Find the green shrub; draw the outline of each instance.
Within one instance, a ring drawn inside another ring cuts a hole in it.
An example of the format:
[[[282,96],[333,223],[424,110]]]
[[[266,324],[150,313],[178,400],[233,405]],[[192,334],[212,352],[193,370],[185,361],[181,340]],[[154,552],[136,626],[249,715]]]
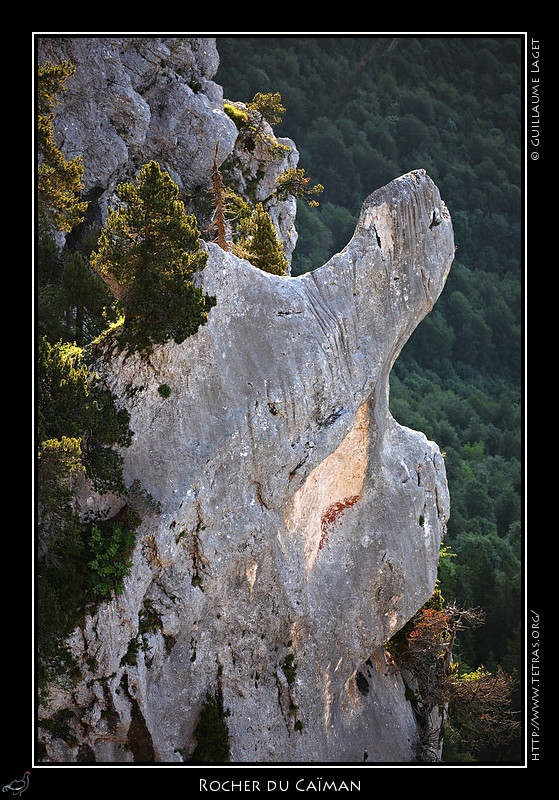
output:
[[[197,742],[196,748],[187,763],[224,763],[229,761],[230,755],[229,730],[225,718],[229,716],[229,712],[224,712],[220,700],[215,698],[211,693],[207,693],[205,702],[202,707],[195,734]]]
[[[90,590],[97,599],[104,599],[110,596],[113,591],[117,594],[122,593],[124,578],[130,574],[131,564],[131,555],[135,542],[135,532],[115,525],[103,530],[93,525],[88,541],[88,550],[93,557],[88,563],[91,573],[89,577]]]
[[[240,130],[243,126],[247,124],[248,120],[247,113],[241,109],[233,105],[228,103],[224,103],[224,110],[228,117],[235,123],[236,127]]]
[[[282,670],[287,680],[288,684],[292,684],[295,680],[297,667],[298,665],[294,662],[295,656],[292,652],[286,656],[286,657],[282,665]]]

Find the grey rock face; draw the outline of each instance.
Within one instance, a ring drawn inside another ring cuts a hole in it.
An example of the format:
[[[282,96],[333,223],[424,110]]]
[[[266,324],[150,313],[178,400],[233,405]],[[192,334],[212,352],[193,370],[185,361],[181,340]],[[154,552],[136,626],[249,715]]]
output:
[[[181,189],[191,189],[206,182],[211,171],[216,143],[219,139],[223,158],[232,150],[236,137],[236,128],[223,111],[223,95],[221,87],[211,81],[219,63],[214,38],[90,37],[39,37],[38,42],[39,63],[69,60],[77,67],[74,76],[68,80],[55,119],[55,138],[66,158],[82,156],[84,164],[84,193],[86,197],[94,191],[112,191],[117,180],[133,175],[141,165],[152,158],[159,159],[171,173]]]
[[[266,199],[273,190],[276,178],[289,167],[297,165],[299,155],[291,140],[278,140],[293,147],[284,159],[274,160],[259,148],[250,159],[237,145],[238,129],[224,111],[223,89],[212,80],[220,63],[214,38],[142,37],[38,37],[38,63],[70,61],[76,68],[55,108],[54,134],[57,145],[66,158],[82,157],[84,168],[82,197],[88,201],[88,219],[100,225],[104,222],[118,183],[133,180],[141,166],[154,159],[171,175],[187,205],[191,196],[210,187],[216,146],[218,167],[232,154],[242,167],[237,176],[241,192],[249,179],[257,200]],[[296,203],[293,197],[283,201],[269,200],[266,207],[275,223],[289,260],[297,239],[295,224]]]
[[[185,342],[157,348],[149,364],[117,354],[98,362],[97,370],[130,413],[134,442],[124,453],[127,482],[137,481],[162,505],[160,514],[145,512],[124,593],[102,607],[74,637],[73,647],[82,661],[85,677],[72,699],[63,692],[56,693],[49,713],[65,705],[76,710],[77,747],[46,739],[50,760],[74,761],[85,751],[98,761],[180,762],[193,752],[199,711],[208,690],[221,697],[228,716],[232,762],[412,762],[416,724],[401,681],[381,647],[434,592],[439,548],[450,510],[443,458],[436,445],[419,433],[398,425],[388,410],[389,374],[399,351],[441,292],[453,258],[452,224],[437,188],[422,169],[404,175],[366,198],[354,236],[343,251],[318,270],[296,278],[271,276],[211,244],[202,280],[207,292],[218,297],[207,324]],[[144,634],[136,665],[122,662],[148,608],[161,620],[157,630]],[[162,383],[172,388],[166,399],[157,392]]]

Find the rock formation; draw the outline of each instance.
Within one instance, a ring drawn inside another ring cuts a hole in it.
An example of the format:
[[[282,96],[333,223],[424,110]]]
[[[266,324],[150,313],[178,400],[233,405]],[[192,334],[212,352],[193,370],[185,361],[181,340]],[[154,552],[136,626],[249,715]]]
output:
[[[187,209],[192,211],[200,194],[205,195],[210,183],[216,150],[218,167],[229,159],[230,178],[242,193],[248,182],[255,202],[262,202],[275,223],[289,260],[297,240],[295,221],[296,203],[294,198],[279,201],[270,197],[277,177],[288,168],[297,165],[299,154],[291,139],[281,138],[276,141],[291,148],[284,158],[276,159],[259,145],[250,154],[243,149],[236,126],[225,112],[222,87],[212,80],[218,67],[219,59],[214,38],[142,37],[62,37],[37,38],[38,63],[70,61],[76,68],[75,74],[70,78],[55,110],[54,134],[57,145],[68,159],[82,156],[84,168],[82,197],[89,202],[86,224],[98,225],[105,221],[108,206],[114,201],[114,191],[119,182],[132,180],[142,165],[154,159],[167,170],[179,188]],[[264,121],[263,130],[273,137],[270,127]]]
[[[183,343],[156,347],[149,362],[106,348],[95,369],[130,414],[133,442],[123,453],[127,484],[137,480],[159,505],[158,511],[145,508],[124,593],[102,604],[70,642],[83,670],[83,679],[71,694],[55,688],[47,715],[70,709],[71,742],[44,733],[47,762],[185,762],[196,747],[196,728],[207,693],[219,698],[227,717],[232,763],[311,763],[412,762],[417,725],[401,679],[382,647],[434,592],[439,550],[450,509],[443,459],[436,445],[393,420],[388,405],[390,371],[403,345],[441,293],[454,254],[451,219],[435,185],[422,169],[400,177],[366,198],[353,237],[344,250],[316,270],[296,278],[271,276],[212,243],[205,243],[210,258],[200,278],[207,293],[218,298],[206,325]],[[158,96],[158,120],[168,119],[173,87]],[[133,80],[118,87],[130,104],[140,103]],[[100,497],[83,494],[82,510],[100,511]],[[119,51],[139,77],[134,47]],[[145,40],[144,55],[156,47],[161,40]],[[104,514],[115,514],[119,504],[107,502]],[[171,390],[165,398],[157,390],[165,383]]]

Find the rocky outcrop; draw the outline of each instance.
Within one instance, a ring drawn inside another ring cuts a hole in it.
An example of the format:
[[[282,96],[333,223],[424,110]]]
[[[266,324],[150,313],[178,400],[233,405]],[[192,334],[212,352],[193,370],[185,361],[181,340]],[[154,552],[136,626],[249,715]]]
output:
[[[453,256],[452,224],[436,187],[422,169],[393,180],[366,199],[352,240],[324,266],[297,278],[272,276],[208,242],[208,263],[200,278],[207,293],[218,298],[206,324],[182,343],[155,347],[149,362],[102,347],[95,369],[130,414],[133,441],[123,452],[127,484],[138,481],[159,507],[144,506],[131,571],[121,594],[102,604],[70,641],[83,677],[70,692],[53,686],[50,704],[39,712],[55,721],[63,710],[65,737],[52,724],[40,728],[46,762],[184,763],[194,751],[201,709],[208,692],[227,710],[232,763],[413,762],[417,725],[401,679],[382,646],[430,596],[435,584],[439,547],[450,511],[443,459],[436,445],[393,420],[388,407],[389,373],[403,345],[441,293]],[[278,204],[268,200],[278,173],[298,162],[294,142],[282,163],[268,157],[265,148],[251,155],[242,149],[236,126],[223,110],[223,90],[212,81],[219,61],[213,38],[39,37],[39,62],[70,60],[77,68],[56,111],[55,136],[66,158],[82,155],[90,223],[102,222],[118,182],[132,179],[143,162],[157,159],[177,183],[187,207],[209,186],[217,142],[219,164],[227,160],[231,179],[254,200],[265,200],[290,255],[296,240],[294,199]],[[84,487],[78,502],[82,516],[116,516],[123,500],[98,496]]]
[[[189,213],[196,211],[202,229],[209,220],[201,219],[201,206],[208,206],[206,190],[210,187],[217,145],[217,166],[230,161],[229,170],[241,193],[250,182],[251,200],[263,201],[275,224],[289,261],[297,240],[294,197],[280,201],[270,196],[277,177],[289,167],[297,165],[299,153],[290,139],[276,140],[290,148],[283,158],[273,159],[263,146],[250,153],[245,152],[235,124],[225,112],[222,87],[212,80],[220,63],[214,38],[144,37],[57,37],[37,38],[38,63],[59,63],[68,59],[76,68],[55,108],[54,133],[56,142],[66,158],[82,157],[84,166],[82,198],[89,202],[85,226],[98,226],[105,221],[108,207],[114,202],[117,183],[133,180],[141,166],[154,159],[173,177]],[[269,126],[264,122],[262,130],[275,139]]]
[[[62,37],[38,37],[38,61],[56,63],[69,59],[76,68],[74,76],[69,79],[56,111],[55,132],[57,143],[67,158],[84,157],[84,197],[113,191],[116,181],[133,175],[142,164],[154,158],[169,171],[181,190],[191,190],[208,181],[218,139],[223,158],[232,150],[236,137],[236,127],[223,111],[223,91],[211,79],[217,70],[219,61],[214,38],[98,37]]]
[[[436,187],[422,169],[401,176],[366,199],[352,240],[322,268],[296,278],[272,276],[212,244],[202,279],[206,292],[218,299],[207,324],[185,342],[156,347],[149,363],[106,350],[96,369],[130,414],[133,444],[123,452],[128,484],[137,479],[159,504],[159,513],[145,509],[124,593],[101,606],[71,641],[85,675],[73,694],[55,691],[48,714],[65,707],[76,713],[69,723],[76,738],[69,743],[45,733],[47,760],[71,762],[86,758],[100,762],[184,762],[196,747],[196,725],[207,693],[218,696],[228,713],[232,763],[411,762],[417,725],[402,682],[382,647],[433,593],[439,549],[450,510],[443,458],[434,442],[394,421],[388,409],[389,372],[404,343],[441,293],[453,256],[452,222]],[[83,497],[84,508],[98,504],[99,498]],[[171,389],[165,398],[157,390],[164,383]],[[126,658],[135,642],[135,659]]]

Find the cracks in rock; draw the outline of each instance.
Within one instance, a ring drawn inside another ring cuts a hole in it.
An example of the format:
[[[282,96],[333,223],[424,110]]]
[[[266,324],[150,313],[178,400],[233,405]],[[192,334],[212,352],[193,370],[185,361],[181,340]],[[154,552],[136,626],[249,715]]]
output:
[[[286,644],[291,651],[286,655],[278,670],[274,674],[276,684],[279,708],[289,736],[294,731],[298,731],[302,734],[303,727],[303,723],[298,717],[299,706],[295,701],[291,686],[295,682],[296,671],[298,666],[295,662],[296,655],[293,649],[293,641],[291,640]]]
[[[290,736],[294,729],[301,730],[301,725],[297,726],[297,722],[296,717],[298,709],[298,705],[294,701],[288,682],[283,673],[275,672],[275,678],[278,701],[278,705],[289,736]],[[290,723],[295,720],[293,724]]]
[[[360,693],[364,696],[368,696],[370,688],[368,681],[364,674],[359,669],[355,676],[355,681],[358,689]]]
[[[431,222],[429,226],[430,231],[431,230],[435,227],[441,224],[442,220],[441,219],[439,210],[435,208],[433,211]]]
[[[325,418],[322,420],[318,420],[319,428],[326,428],[330,426],[336,422],[340,417],[347,413],[346,409],[342,407],[337,407]]]
[[[112,738],[117,735],[120,720],[120,716],[115,706],[114,700],[109,688],[107,680],[101,680],[105,708],[101,713],[101,717],[107,722],[107,733]]]
[[[95,755],[93,750],[90,746],[86,744],[79,745],[76,763],[96,763]]]
[[[196,514],[196,523],[181,524],[179,532],[175,534],[175,544],[179,546],[190,559],[192,567],[192,575],[191,584],[203,590],[202,575],[212,577],[202,553],[201,532],[206,529],[206,524],[200,503],[195,493],[193,504]],[[154,577],[154,582],[165,597],[169,598],[171,608],[175,605],[177,597],[167,591],[167,588]],[[174,519],[169,526],[169,530],[174,530],[178,523]],[[183,503],[179,504],[182,508]]]
[[[438,474],[439,476],[440,468],[437,466],[436,457],[435,455],[433,458],[433,463],[435,474],[434,486],[435,504],[438,518],[444,523],[446,522],[446,519],[444,503],[440,501],[439,490],[437,479]],[[444,459],[445,453],[442,453],[441,456]],[[444,473],[444,467],[443,469],[443,475]],[[442,462],[444,465],[444,461]]]
[[[269,510],[272,508],[264,499],[262,491],[262,485],[259,481],[254,480],[256,495],[257,500],[262,507]]]
[[[444,538],[445,529],[446,525],[446,517],[444,507],[440,501],[438,489],[436,483],[434,487],[435,500],[435,504],[437,512],[437,515],[443,527],[442,533]]]
[[[290,471],[289,476],[290,479],[296,476],[296,474],[300,468],[301,469],[304,466],[309,457],[309,453],[306,453],[303,459]]]
[[[154,534],[150,533],[142,538],[141,543],[144,556],[149,565],[151,570],[156,574],[163,568],[163,562],[159,557],[156,539]]]
[[[207,565],[201,555],[200,536],[201,531],[205,530],[205,526],[199,502],[195,504],[198,518],[196,526],[192,533],[191,546],[191,555],[193,571],[193,575],[191,581],[192,586],[197,587],[203,592],[204,588],[201,575],[208,576]]]
[[[339,366],[337,377],[332,371],[332,378],[334,382],[342,380],[349,389],[354,369],[354,365],[350,354],[352,350],[349,340],[345,317],[341,321],[331,308],[327,300],[323,295],[322,288],[313,271],[309,274],[313,282],[309,286],[308,298],[309,308],[317,321],[319,327],[323,334],[325,342],[331,347],[335,357],[335,361]],[[312,285],[314,291],[309,290]]]
[[[431,306],[433,305],[433,302],[429,292],[429,280],[426,276],[425,272],[423,268],[421,268],[421,273],[423,285],[424,290],[426,298]]]
[[[252,416],[252,410],[250,404],[248,404],[246,414],[247,427],[250,443],[250,449],[252,457],[252,465],[253,481],[255,488],[256,499],[262,508],[270,509],[270,507],[264,498],[264,488],[261,482],[257,478],[259,474],[257,455],[257,446],[255,438],[254,426]],[[268,404],[268,410],[273,415],[279,414],[272,400]],[[256,412],[258,405],[258,401],[256,401]]]
[[[284,420],[286,417],[285,412],[280,411],[276,402],[270,401],[268,403],[268,409],[270,413],[274,416],[279,416],[283,418]]]
[[[149,642],[147,638],[147,634],[154,634],[159,632],[162,626],[161,613],[155,610],[152,599],[144,597],[143,605],[138,614],[137,631],[136,635],[130,639],[126,653],[122,657],[120,663],[120,667],[128,665],[137,666],[137,657],[140,650],[146,654],[150,651]],[[151,666],[152,659],[147,655],[145,661],[147,669]]]

